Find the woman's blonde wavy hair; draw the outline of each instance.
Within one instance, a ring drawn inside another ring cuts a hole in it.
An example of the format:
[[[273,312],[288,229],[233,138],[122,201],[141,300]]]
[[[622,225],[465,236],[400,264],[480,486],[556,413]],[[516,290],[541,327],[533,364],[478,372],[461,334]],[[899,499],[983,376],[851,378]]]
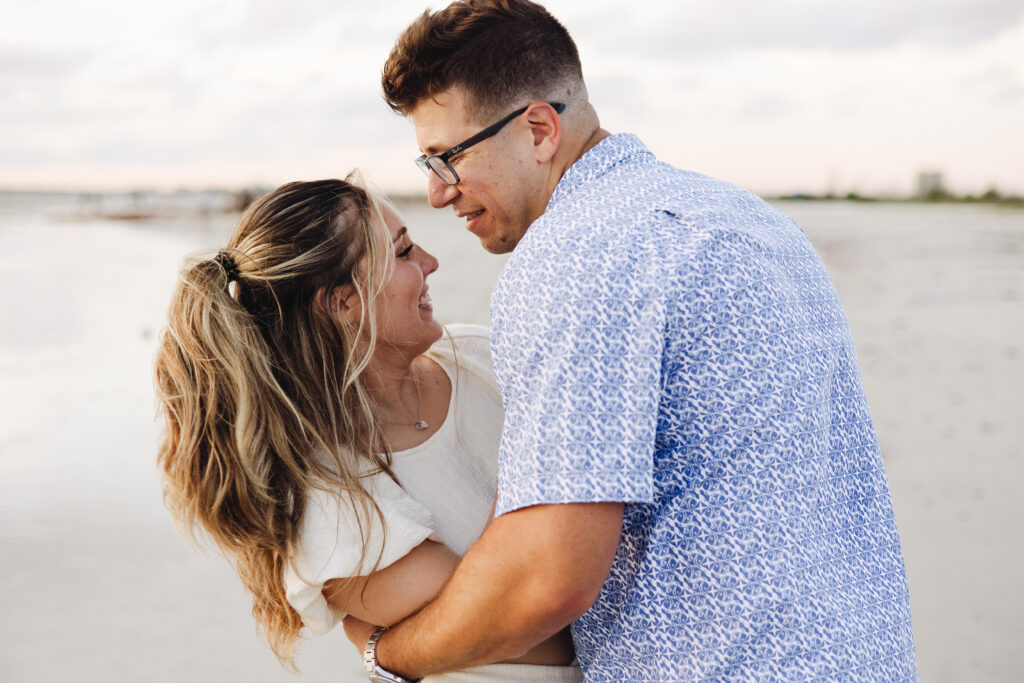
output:
[[[349,493],[358,518],[380,511],[359,485],[359,474],[369,470],[390,472],[390,452],[362,376],[376,342],[376,296],[387,275],[390,252],[377,244],[372,219],[377,212],[373,197],[349,179],[288,183],[256,201],[241,218],[225,249],[213,258],[193,258],[185,263],[173,296],[155,364],[155,385],[165,429],[158,456],[167,507],[191,538],[200,527],[232,559],[246,588],[253,596],[253,615],[262,625],[271,648],[282,662],[291,666],[302,619],[286,600],[283,573],[297,546],[308,489],[318,488]],[[358,325],[342,322],[331,310],[340,288],[348,285],[361,299],[363,315]]]

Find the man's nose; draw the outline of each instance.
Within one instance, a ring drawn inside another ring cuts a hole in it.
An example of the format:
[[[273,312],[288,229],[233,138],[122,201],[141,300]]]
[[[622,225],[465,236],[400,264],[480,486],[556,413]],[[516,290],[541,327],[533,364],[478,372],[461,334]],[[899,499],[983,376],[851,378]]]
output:
[[[458,194],[458,190],[456,185],[450,185],[446,183],[435,173],[431,172],[428,176],[428,201],[433,208],[442,208],[448,205]]]

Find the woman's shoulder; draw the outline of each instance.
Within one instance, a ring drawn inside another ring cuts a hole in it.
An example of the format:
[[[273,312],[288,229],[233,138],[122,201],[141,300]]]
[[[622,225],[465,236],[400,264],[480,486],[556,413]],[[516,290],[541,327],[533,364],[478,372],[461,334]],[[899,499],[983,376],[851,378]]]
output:
[[[466,324],[445,325],[445,335],[431,348],[431,353],[442,365],[462,371],[467,371],[472,375],[478,377],[492,387],[495,381],[492,366],[489,332],[488,328],[480,325]]]
[[[480,325],[460,323],[445,325],[445,334],[433,346],[431,350],[435,353],[452,360],[462,360],[466,357],[477,360],[485,360],[490,366],[490,349],[489,328]]]
[[[445,330],[450,338],[457,341],[468,340],[482,340],[489,343],[490,330],[485,326],[476,324],[464,323],[445,324]]]

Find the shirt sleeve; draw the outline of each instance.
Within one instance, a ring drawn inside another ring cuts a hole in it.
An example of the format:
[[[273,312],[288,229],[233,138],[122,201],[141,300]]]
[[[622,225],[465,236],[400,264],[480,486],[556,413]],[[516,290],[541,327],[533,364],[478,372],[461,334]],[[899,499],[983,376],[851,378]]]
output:
[[[505,420],[500,457],[498,514],[536,504],[584,502],[649,502],[653,500],[653,460],[660,390],[665,314],[659,286],[657,244],[634,231],[630,237],[581,250],[578,244],[559,244],[532,262],[516,264],[522,280],[511,280],[501,303],[503,314],[494,320],[493,345],[495,367],[505,403]]]
[[[435,524],[431,514],[411,497],[385,473],[379,473],[363,480],[365,489],[380,508],[380,516],[370,506],[368,514],[357,516],[348,499],[319,490],[311,491],[308,495],[299,546],[293,565],[289,564],[285,571],[286,596],[292,607],[301,615],[304,625],[313,635],[322,635],[330,630],[346,615],[327,603],[321,591],[329,579],[366,575],[376,566],[377,571],[389,566],[426,540],[441,541],[434,531]],[[362,541],[364,534],[367,542],[364,557]]]

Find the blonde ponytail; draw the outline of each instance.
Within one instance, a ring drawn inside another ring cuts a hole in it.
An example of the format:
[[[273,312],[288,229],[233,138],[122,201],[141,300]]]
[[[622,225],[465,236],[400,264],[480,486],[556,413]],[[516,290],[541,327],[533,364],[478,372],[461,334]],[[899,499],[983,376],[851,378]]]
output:
[[[263,627],[270,646],[282,661],[290,665],[302,621],[285,598],[284,573],[297,544],[308,489],[324,487],[348,496],[359,515],[376,509],[359,484],[359,473],[369,467],[390,472],[390,453],[362,378],[376,339],[375,284],[383,281],[373,225],[373,201],[363,189],[345,180],[287,184],[255,202],[241,219],[227,247],[212,258],[193,259],[184,267],[172,300],[155,365],[155,384],[165,429],[158,456],[167,507],[191,536],[200,528],[233,560],[245,587],[253,595],[253,614]],[[361,299],[364,313],[358,327],[340,323],[330,309],[333,291],[348,284]]]

